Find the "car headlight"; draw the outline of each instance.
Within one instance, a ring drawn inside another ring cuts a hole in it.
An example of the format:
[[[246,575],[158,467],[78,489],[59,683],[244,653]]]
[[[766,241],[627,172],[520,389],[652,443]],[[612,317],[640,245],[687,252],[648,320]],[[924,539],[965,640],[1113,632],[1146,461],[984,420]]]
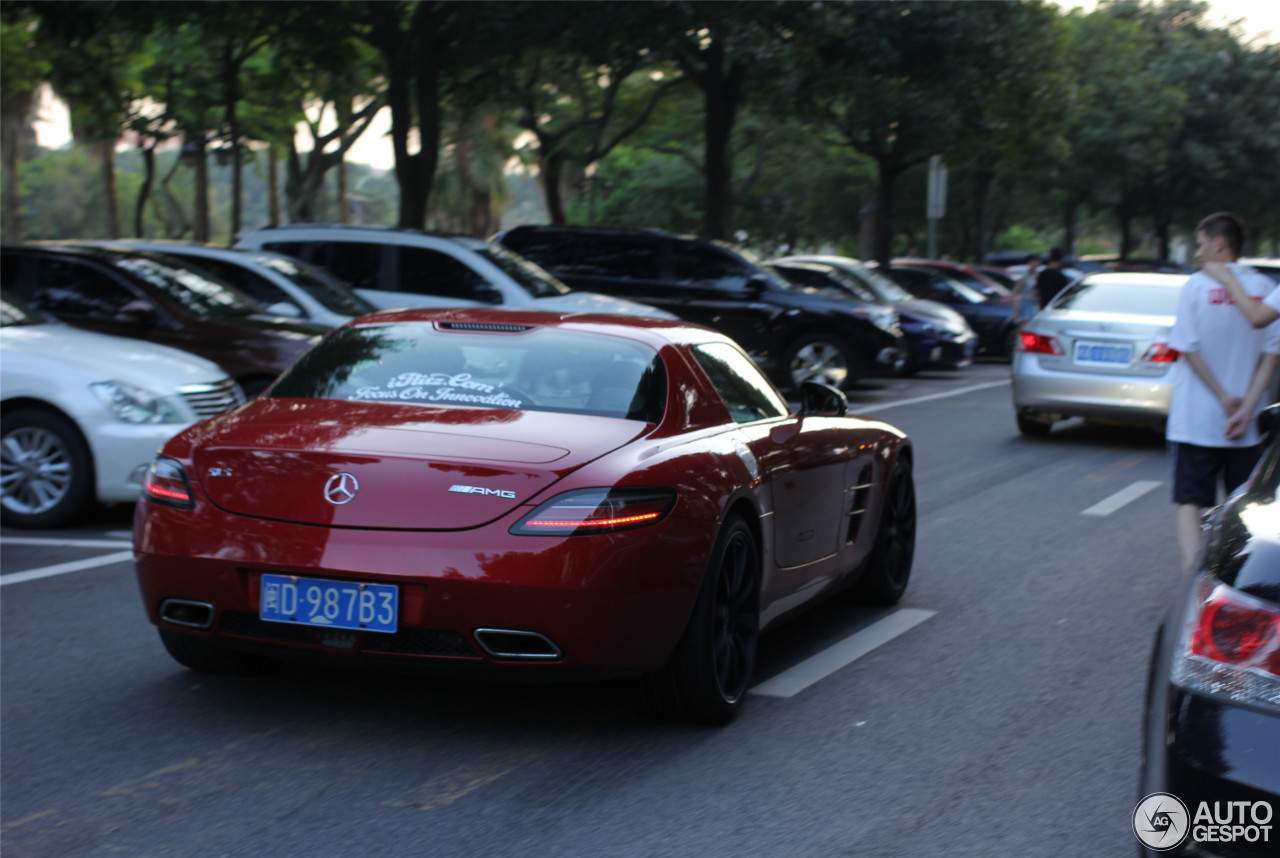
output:
[[[116,380],[91,383],[90,388],[117,420],[131,424],[181,424],[189,421],[173,401],[166,397],[135,385]]]

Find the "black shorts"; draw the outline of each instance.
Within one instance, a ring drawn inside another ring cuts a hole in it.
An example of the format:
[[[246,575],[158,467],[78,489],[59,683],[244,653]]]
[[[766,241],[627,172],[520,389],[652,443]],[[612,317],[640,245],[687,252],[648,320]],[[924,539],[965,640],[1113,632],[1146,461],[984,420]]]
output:
[[[1207,508],[1218,504],[1217,488],[1220,482],[1228,495],[1247,479],[1260,457],[1262,449],[1261,444],[1248,447],[1203,447],[1171,441],[1169,445],[1172,479],[1172,499],[1175,504],[1184,504]]]

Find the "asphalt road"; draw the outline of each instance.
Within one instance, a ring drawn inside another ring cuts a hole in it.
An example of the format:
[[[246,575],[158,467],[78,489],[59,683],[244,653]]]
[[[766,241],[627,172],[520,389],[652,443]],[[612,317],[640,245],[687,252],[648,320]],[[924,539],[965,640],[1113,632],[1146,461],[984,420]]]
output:
[[[0,791],[0,849],[7,858],[27,856],[540,856],[1131,856],[1145,669],[1155,625],[1179,578],[1162,439],[1153,433],[1073,423],[1037,440],[1018,437],[1009,400],[1008,364],[984,363],[957,373],[863,384],[851,397],[855,408],[908,430],[916,445],[920,524],[915,570],[907,597],[895,611],[829,603],[764,638],[757,686],[741,718],[724,729],[704,729],[655,720],[636,712],[622,684],[518,686],[293,668],[257,679],[205,677],[171,662],[144,617],[127,558],[27,581],[20,573],[127,552],[128,510],[111,510],[77,531],[0,533]]]

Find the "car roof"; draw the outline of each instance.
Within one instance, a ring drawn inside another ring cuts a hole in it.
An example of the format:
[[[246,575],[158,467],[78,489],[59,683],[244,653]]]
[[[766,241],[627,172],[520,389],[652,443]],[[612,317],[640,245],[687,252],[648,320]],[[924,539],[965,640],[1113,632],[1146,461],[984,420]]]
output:
[[[489,243],[473,236],[412,228],[323,223],[296,223],[265,227],[243,233],[238,236],[238,240],[244,240],[250,236],[261,237],[279,235],[281,239],[288,240],[289,233],[293,233],[317,230],[331,232],[337,238],[344,234],[362,236],[369,239],[382,239],[390,243],[401,243],[397,238],[424,238],[455,242],[470,248],[486,247]]]
[[[693,344],[707,342],[733,342],[728,337],[712,329],[681,320],[593,313],[561,313],[533,310],[515,310],[481,307],[427,308],[385,310],[356,319],[345,326],[352,327],[383,323],[422,322],[441,324],[464,330],[504,332],[500,326],[523,327],[552,327],[615,335],[645,342],[656,349],[668,344]]]
[[[1170,288],[1179,288],[1187,282],[1188,275],[1180,274],[1145,272],[1106,272],[1085,275],[1083,279],[1090,283],[1164,286]]]

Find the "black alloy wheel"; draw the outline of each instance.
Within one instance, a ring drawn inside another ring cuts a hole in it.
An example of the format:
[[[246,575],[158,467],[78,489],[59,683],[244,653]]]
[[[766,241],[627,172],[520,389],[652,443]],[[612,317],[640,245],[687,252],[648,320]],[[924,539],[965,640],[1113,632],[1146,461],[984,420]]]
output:
[[[721,725],[733,719],[740,710],[754,671],[759,633],[760,558],[754,535],[748,525],[738,515],[728,518],[716,540],[692,618],[666,669],[644,682],[647,699],[661,713],[704,724]]]
[[[879,526],[871,553],[855,591],[861,602],[886,606],[896,604],[903,596],[908,584],[914,557],[916,537],[917,511],[913,477],[910,465],[899,459],[894,465],[889,477],[882,502],[882,511]]]

